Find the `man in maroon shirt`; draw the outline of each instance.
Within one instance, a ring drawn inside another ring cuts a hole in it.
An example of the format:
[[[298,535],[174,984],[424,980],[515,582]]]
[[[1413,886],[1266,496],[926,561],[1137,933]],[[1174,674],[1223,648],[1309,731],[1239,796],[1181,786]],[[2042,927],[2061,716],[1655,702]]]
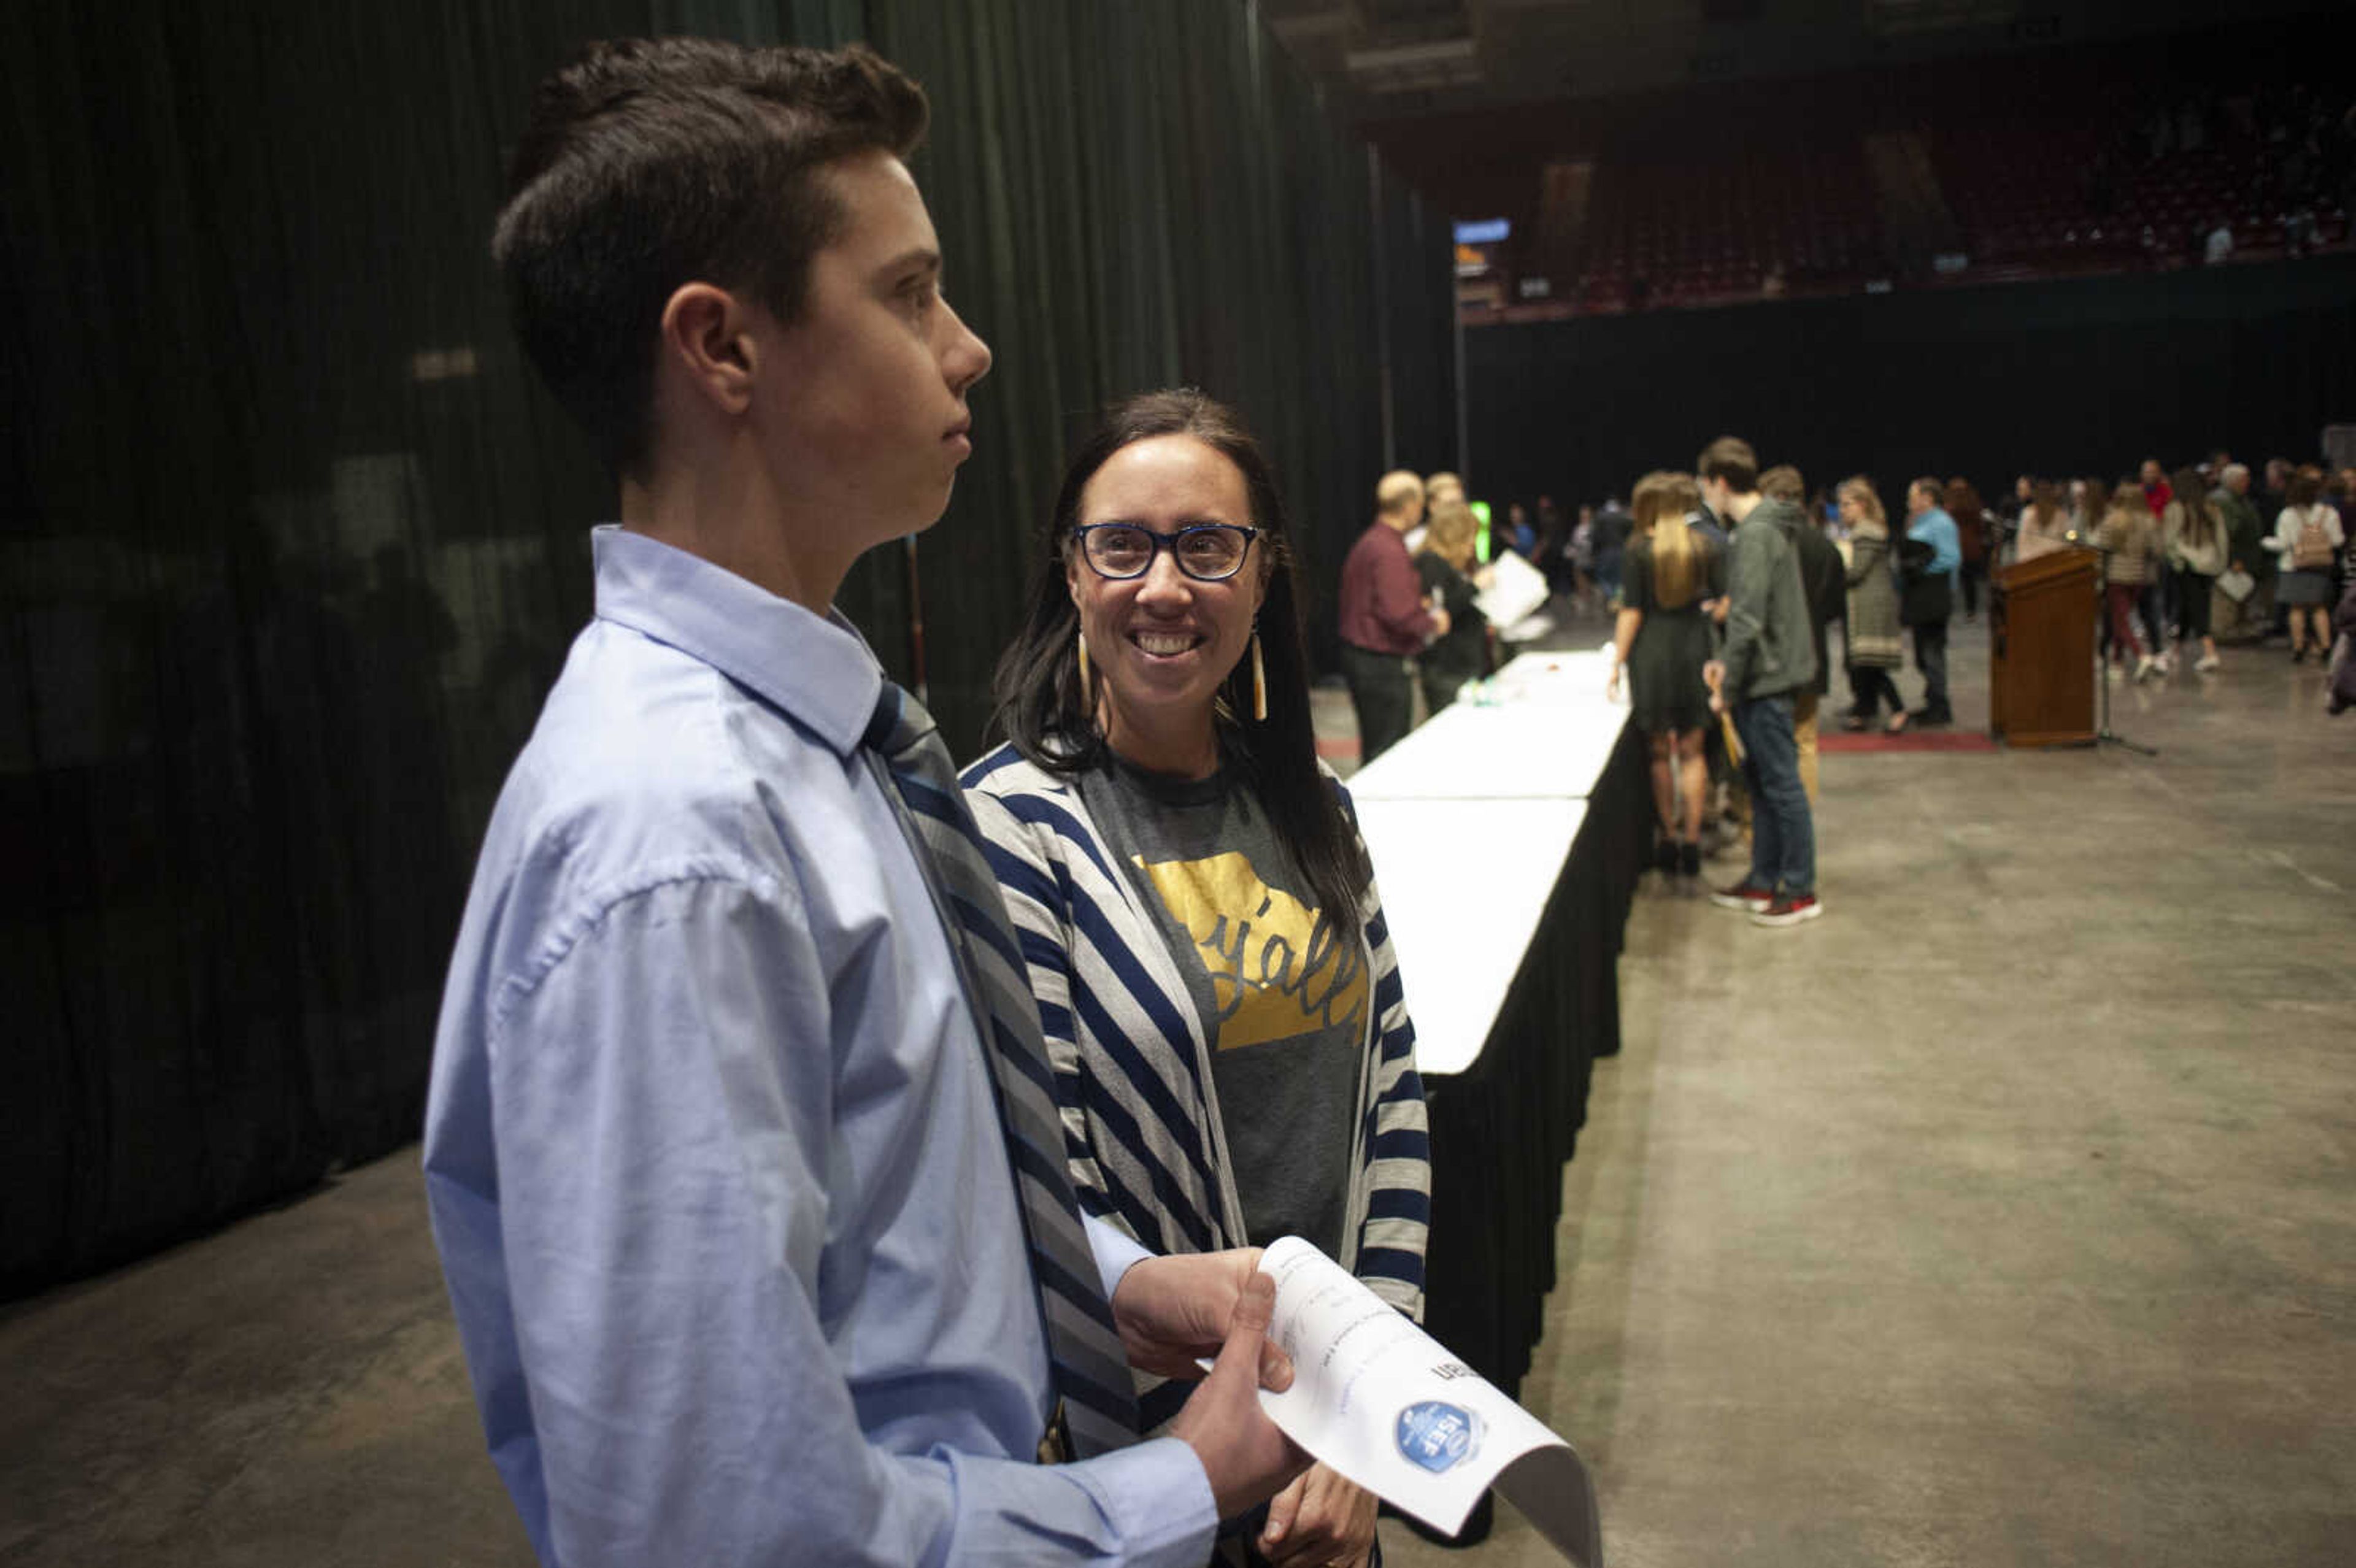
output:
[[[1422,603],[1419,580],[1403,538],[1422,517],[1425,488],[1415,474],[1397,470],[1378,481],[1376,517],[1352,547],[1342,571],[1339,613],[1342,663],[1359,724],[1362,766],[1407,734],[1412,717],[1412,678],[1407,660],[1449,629],[1446,611]]]

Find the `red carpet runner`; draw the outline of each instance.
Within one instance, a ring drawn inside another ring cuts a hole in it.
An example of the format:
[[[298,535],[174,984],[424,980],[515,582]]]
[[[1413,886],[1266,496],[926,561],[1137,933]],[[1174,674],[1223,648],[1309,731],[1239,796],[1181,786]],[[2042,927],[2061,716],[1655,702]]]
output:
[[[1982,732],[1948,730],[1911,730],[1895,737],[1877,731],[1858,733],[1836,729],[1820,732],[1818,743],[1820,752],[1992,752],[1999,749],[1996,742]]]

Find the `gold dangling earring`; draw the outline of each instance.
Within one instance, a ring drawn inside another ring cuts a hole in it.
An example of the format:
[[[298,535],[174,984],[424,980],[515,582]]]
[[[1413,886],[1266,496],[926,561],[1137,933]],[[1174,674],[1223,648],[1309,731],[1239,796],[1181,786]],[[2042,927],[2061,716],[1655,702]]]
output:
[[[1253,715],[1256,721],[1265,722],[1268,717],[1266,682],[1259,635],[1256,624],[1252,643]]]
[[[1084,713],[1090,723],[1094,722],[1095,703],[1092,684],[1090,661],[1084,635],[1076,632],[1079,690]]]

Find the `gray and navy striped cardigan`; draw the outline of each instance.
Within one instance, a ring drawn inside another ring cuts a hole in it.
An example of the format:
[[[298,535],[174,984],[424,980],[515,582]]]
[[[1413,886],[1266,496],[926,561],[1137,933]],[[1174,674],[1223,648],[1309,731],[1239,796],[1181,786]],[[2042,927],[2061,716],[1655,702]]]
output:
[[[1134,880],[1121,871],[1075,787],[1001,745],[961,775],[1023,952],[1055,1071],[1071,1169],[1081,1205],[1159,1253],[1208,1252],[1248,1241],[1212,1080],[1209,1048],[1177,964]],[[1428,1125],[1410,1024],[1376,890],[1370,881],[1359,914],[1373,990],[1342,1264],[1389,1304],[1420,1321],[1430,1205]],[[1139,1374],[1141,1412],[1149,1432],[1173,1416],[1192,1386]]]

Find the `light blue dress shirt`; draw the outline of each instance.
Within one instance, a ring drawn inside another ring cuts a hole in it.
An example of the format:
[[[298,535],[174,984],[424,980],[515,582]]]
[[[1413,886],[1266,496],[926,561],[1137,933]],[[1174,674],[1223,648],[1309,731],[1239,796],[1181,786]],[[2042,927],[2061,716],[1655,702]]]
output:
[[[1205,1475],[1186,1445],[1165,1438],[1079,1465],[1033,1463],[1051,1399],[1046,1351],[986,1061],[921,870],[859,745],[882,676],[859,636],[693,556],[613,528],[595,531],[596,619],[579,637],[494,811],[453,963],[435,1050],[423,1157],[432,1218],[491,1453],[543,1563],[566,1568],[968,1563],[1199,1564],[1207,1560],[1216,1519]],[[1108,1295],[1135,1244],[1092,1226]]]
[[[1961,561],[1959,528],[1953,517],[1943,508],[1934,507],[1911,519],[1907,528],[1907,538],[1933,546],[1933,557],[1925,570],[1926,574],[1954,573],[1959,571]]]

